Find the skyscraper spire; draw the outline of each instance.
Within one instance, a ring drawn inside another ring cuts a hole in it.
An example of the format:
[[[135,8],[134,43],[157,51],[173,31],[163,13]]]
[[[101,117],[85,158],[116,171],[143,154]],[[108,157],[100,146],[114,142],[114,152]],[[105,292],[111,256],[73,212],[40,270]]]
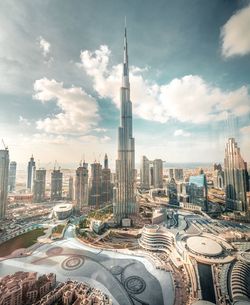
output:
[[[125,23],[124,40],[124,51],[123,68],[122,83],[122,87],[127,88],[129,88],[129,74],[128,57],[128,51],[127,38],[126,21],[126,16],[125,19]]]

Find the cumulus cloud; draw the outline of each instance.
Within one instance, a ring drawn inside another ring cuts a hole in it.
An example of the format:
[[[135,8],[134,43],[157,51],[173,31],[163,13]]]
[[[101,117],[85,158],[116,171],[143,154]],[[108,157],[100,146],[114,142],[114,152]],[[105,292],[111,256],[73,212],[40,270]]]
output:
[[[34,86],[35,93],[32,97],[44,103],[46,103],[54,100],[61,111],[57,114],[53,114],[49,117],[36,121],[37,129],[48,133],[59,134],[84,134],[89,131],[92,127],[96,126],[99,119],[98,106],[94,98],[87,94],[82,88],[78,87],[64,88],[63,83],[52,79],[43,78],[35,81]]]
[[[182,122],[204,123],[223,120],[227,117],[227,113],[233,113],[239,116],[250,112],[250,97],[248,93],[248,89],[245,85],[236,90],[227,92],[206,82],[202,77],[195,75],[187,75],[181,78],[174,79],[169,83],[161,85],[145,79],[143,75],[144,69],[132,66],[130,69],[131,93],[131,98],[133,105],[133,112],[139,117],[148,120],[160,122],[164,123],[171,118],[176,119]],[[111,98],[118,108],[120,107],[120,88],[121,84],[122,64],[109,66],[109,60],[111,52],[108,46],[103,45],[98,49],[93,52],[86,50],[81,52],[80,57],[81,61],[78,65],[93,79],[93,87],[101,98]]]
[[[181,129],[177,129],[179,130],[175,130],[174,135],[175,136],[190,137],[191,135],[192,134]]]
[[[242,56],[250,53],[250,5],[238,11],[232,16],[230,18],[222,28],[221,30],[222,46],[222,55],[227,58],[236,55]]]
[[[40,48],[42,51],[44,57],[46,57],[50,52],[51,44],[47,41],[41,36],[39,38],[39,44]]]

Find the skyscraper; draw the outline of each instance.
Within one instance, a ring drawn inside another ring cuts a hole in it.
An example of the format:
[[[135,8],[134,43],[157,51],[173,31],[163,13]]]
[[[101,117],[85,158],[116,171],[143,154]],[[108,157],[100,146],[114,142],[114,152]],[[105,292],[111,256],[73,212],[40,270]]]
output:
[[[150,189],[150,163],[149,159],[145,156],[142,156],[140,170],[140,185],[141,189]]]
[[[11,161],[9,167],[9,171],[8,188],[9,192],[14,192],[16,187],[16,171],[17,163],[15,161]]]
[[[73,178],[74,177],[70,176],[68,182],[68,200],[71,200],[69,201],[73,200],[74,194]]]
[[[58,200],[62,199],[62,187],[63,173],[59,170],[61,169],[54,169],[52,173],[51,174],[51,200]]]
[[[89,204],[98,208],[102,203],[102,166],[100,163],[94,162],[96,163],[91,164],[91,173],[89,181]]]
[[[246,212],[247,210],[247,202],[246,193],[248,190],[248,180],[247,163],[243,159],[240,153],[240,149],[237,144],[234,138],[229,138],[225,148],[224,171],[226,199],[226,208],[229,210],[241,211]]]
[[[39,170],[35,170],[33,188],[33,201],[36,202],[41,202],[45,201],[45,197],[46,179],[46,170],[44,169],[37,169]]]
[[[32,186],[34,178],[35,166],[36,164],[35,163],[33,155],[32,155],[29,162],[28,163],[28,168],[27,185],[27,189],[28,189],[32,190],[33,186],[33,184]]]
[[[7,148],[3,150],[0,150],[0,219],[1,219],[5,218],[6,212],[7,203],[8,185],[9,164],[9,152]]]
[[[138,212],[138,206],[136,202],[135,191],[135,151],[134,146],[135,146],[132,129],[132,104],[130,100],[129,66],[128,65],[128,50],[126,29],[125,27],[124,44],[124,59],[123,63],[122,86],[120,90],[121,105],[120,116],[120,125],[118,129],[118,156],[116,163],[117,184],[114,189],[113,210],[115,221],[119,224],[121,224],[122,219],[127,218],[126,219]]]
[[[76,205],[78,210],[81,210],[83,207],[88,205],[88,164],[84,162],[77,168],[76,172],[75,183],[75,197]]]
[[[204,210],[206,211],[208,210],[207,195],[207,184],[206,175],[204,174],[199,174],[201,175],[191,176],[190,176],[189,180],[188,189],[187,187],[189,198],[189,202],[193,204],[201,207],[203,211]]]
[[[111,172],[108,166],[108,159],[107,154],[105,154],[104,163],[104,167],[102,170],[102,202],[105,203],[110,202],[112,198],[112,195]]]
[[[163,161],[160,159],[155,159],[153,162],[153,171],[154,179],[153,177],[154,183],[153,182],[154,188],[163,188]]]

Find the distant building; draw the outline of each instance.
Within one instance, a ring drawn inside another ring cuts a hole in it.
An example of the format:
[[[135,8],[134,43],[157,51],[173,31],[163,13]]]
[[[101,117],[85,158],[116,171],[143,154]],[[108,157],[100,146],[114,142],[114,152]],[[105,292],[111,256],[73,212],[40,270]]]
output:
[[[153,162],[153,184],[154,188],[163,188],[163,161],[160,159],[155,159]]]
[[[175,181],[183,181],[184,179],[183,169],[181,168],[175,168],[174,171],[174,177]]]
[[[229,139],[226,145],[225,154],[224,164],[225,180],[226,206],[227,210],[247,212],[247,201],[246,194],[249,189],[248,178],[249,180],[247,169],[247,164],[242,157],[240,153],[240,149],[237,144],[234,138],[229,138]]]
[[[207,200],[207,186],[206,175],[204,174],[199,174],[201,175],[194,176],[190,176],[189,180],[188,191],[189,199],[189,203],[200,206],[202,210],[207,211],[208,207]]]
[[[72,176],[69,177],[68,186],[68,200],[72,201],[74,198],[74,181]]]
[[[89,181],[89,205],[93,206],[98,207],[103,203],[102,200],[102,166],[100,163],[94,162],[96,163],[91,164],[91,173]]]
[[[77,168],[76,172],[75,181],[75,199],[76,205],[78,210],[81,210],[83,207],[88,205],[88,164],[84,162]]]
[[[1,278],[0,283],[0,304],[7,305],[29,305],[33,304],[38,300],[43,297],[48,293],[55,287],[56,283],[56,275],[52,273],[45,275],[46,274],[37,277],[37,272],[27,272],[19,271],[12,275],[8,275]]]
[[[214,171],[219,170],[217,171],[222,171],[222,165],[220,163],[216,164],[215,162],[214,167]]]
[[[217,170],[214,170],[213,176],[213,180],[214,188],[222,190],[223,188],[224,190],[224,172],[221,168],[221,170],[219,169],[215,169]]]
[[[62,189],[63,173],[62,173],[59,168],[57,171],[55,168],[51,174],[51,200],[61,200],[62,198]]]
[[[177,185],[174,178],[173,178],[168,182],[167,187],[167,193],[169,200],[169,204],[174,205],[179,205],[178,201],[177,192]]]
[[[32,155],[29,162],[28,161],[27,178],[27,189],[28,189],[32,190],[33,186],[34,175],[36,163],[35,163],[33,155]]]
[[[177,185],[177,199],[179,203],[185,203],[189,202],[188,187],[188,183],[184,182],[178,182]]]
[[[142,156],[141,160],[140,171],[140,188],[145,190],[150,189],[150,162],[149,160],[146,156]]]
[[[8,187],[9,166],[9,152],[7,148],[3,150],[0,150],[0,219],[1,219],[5,218],[6,212],[7,203]]]
[[[105,154],[104,163],[104,167],[102,170],[102,202],[105,203],[110,202],[112,199],[112,191],[111,176],[111,172],[108,166],[108,159],[107,154]]]
[[[9,174],[8,185],[8,189],[10,193],[15,191],[16,187],[16,173],[17,163],[15,161],[11,161],[9,167]]]
[[[39,170],[35,170],[35,175],[33,185],[33,202],[41,202],[45,201],[45,197],[46,181],[46,170],[44,169],[37,169]]]

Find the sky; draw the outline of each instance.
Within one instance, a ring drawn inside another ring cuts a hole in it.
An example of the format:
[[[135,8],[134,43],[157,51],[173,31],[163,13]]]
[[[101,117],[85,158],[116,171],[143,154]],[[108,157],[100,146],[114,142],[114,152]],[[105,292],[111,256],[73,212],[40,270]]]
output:
[[[25,165],[32,154],[45,167],[57,162],[62,165],[77,164],[83,159],[90,163],[103,160],[104,154],[108,154],[111,166],[114,167],[117,151],[117,129],[119,125],[119,98],[121,82],[121,65],[123,57],[124,16],[127,22],[131,93],[133,107],[133,124],[136,147],[136,163],[144,154],[150,159],[160,158],[168,162],[223,162],[226,139],[230,136],[235,136],[245,160],[250,161],[250,21],[250,0],[212,0],[208,1],[190,0],[126,0],[35,0],[1,0],[0,5],[0,137],[9,148],[11,159]]]

